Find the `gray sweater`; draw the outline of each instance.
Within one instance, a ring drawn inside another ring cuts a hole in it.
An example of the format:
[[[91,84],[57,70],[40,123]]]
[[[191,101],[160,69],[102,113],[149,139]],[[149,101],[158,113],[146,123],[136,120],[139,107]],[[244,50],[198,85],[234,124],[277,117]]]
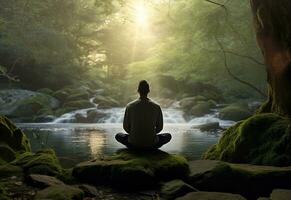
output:
[[[137,99],[127,105],[124,117],[123,126],[124,130],[129,134],[129,142],[135,146],[144,148],[151,147],[158,141],[156,136],[163,128],[163,118],[162,111],[159,105],[149,99]]]

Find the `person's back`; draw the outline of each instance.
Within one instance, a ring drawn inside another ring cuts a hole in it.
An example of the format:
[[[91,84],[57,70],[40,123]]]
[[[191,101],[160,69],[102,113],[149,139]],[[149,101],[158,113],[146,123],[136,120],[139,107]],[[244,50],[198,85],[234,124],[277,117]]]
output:
[[[163,119],[162,112],[160,106],[149,99],[145,98],[146,99],[139,99],[127,105],[124,121],[124,128],[129,134],[129,141],[132,145],[146,148],[151,147],[158,142],[156,136],[163,128]]]
[[[138,87],[138,91],[140,95],[139,99],[127,105],[124,117],[123,126],[124,130],[129,134],[119,133],[115,136],[117,141],[125,145],[129,148],[148,149],[159,148],[171,140],[171,136],[169,133],[157,134],[162,131],[163,127],[163,118],[162,111],[159,105],[150,100],[147,96],[150,91],[148,83],[145,81],[141,81]]]

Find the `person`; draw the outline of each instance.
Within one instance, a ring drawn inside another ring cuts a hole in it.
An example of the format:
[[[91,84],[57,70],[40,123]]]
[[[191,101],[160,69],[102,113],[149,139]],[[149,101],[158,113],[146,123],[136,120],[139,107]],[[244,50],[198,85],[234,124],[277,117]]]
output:
[[[159,134],[163,128],[163,116],[161,108],[159,105],[148,98],[148,93],[150,92],[150,88],[148,82],[144,80],[141,80],[138,86],[138,91],[140,98],[128,104],[125,111],[123,125],[123,129],[129,134],[120,133],[116,134],[115,139],[120,143],[131,149],[157,149],[161,147],[170,141],[172,137],[170,133],[165,133]]]

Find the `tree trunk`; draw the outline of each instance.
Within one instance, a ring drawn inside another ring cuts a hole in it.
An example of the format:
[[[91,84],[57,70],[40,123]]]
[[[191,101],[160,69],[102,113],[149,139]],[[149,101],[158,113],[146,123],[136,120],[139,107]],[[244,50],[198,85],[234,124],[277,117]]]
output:
[[[262,112],[272,112],[291,117],[291,41],[291,0],[250,0],[253,14],[258,44],[264,56],[267,69],[269,89],[269,96],[268,101],[261,109]]]

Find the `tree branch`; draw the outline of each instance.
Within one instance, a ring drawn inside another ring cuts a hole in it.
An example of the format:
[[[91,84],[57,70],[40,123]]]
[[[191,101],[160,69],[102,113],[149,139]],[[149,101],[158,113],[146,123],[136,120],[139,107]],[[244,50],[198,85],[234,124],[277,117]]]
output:
[[[267,95],[259,89],[250,83],[241,79],[232,73],[228,65],[226,52],[222,44],[217,37],[217,35],[215,35],[215,37],[216,41],[220,48],[223,54],[224,60],[224,65],[228,73],[232,78],[241,83],[248,86],[258,92],[261,96],[266,97],[267,97]]]

